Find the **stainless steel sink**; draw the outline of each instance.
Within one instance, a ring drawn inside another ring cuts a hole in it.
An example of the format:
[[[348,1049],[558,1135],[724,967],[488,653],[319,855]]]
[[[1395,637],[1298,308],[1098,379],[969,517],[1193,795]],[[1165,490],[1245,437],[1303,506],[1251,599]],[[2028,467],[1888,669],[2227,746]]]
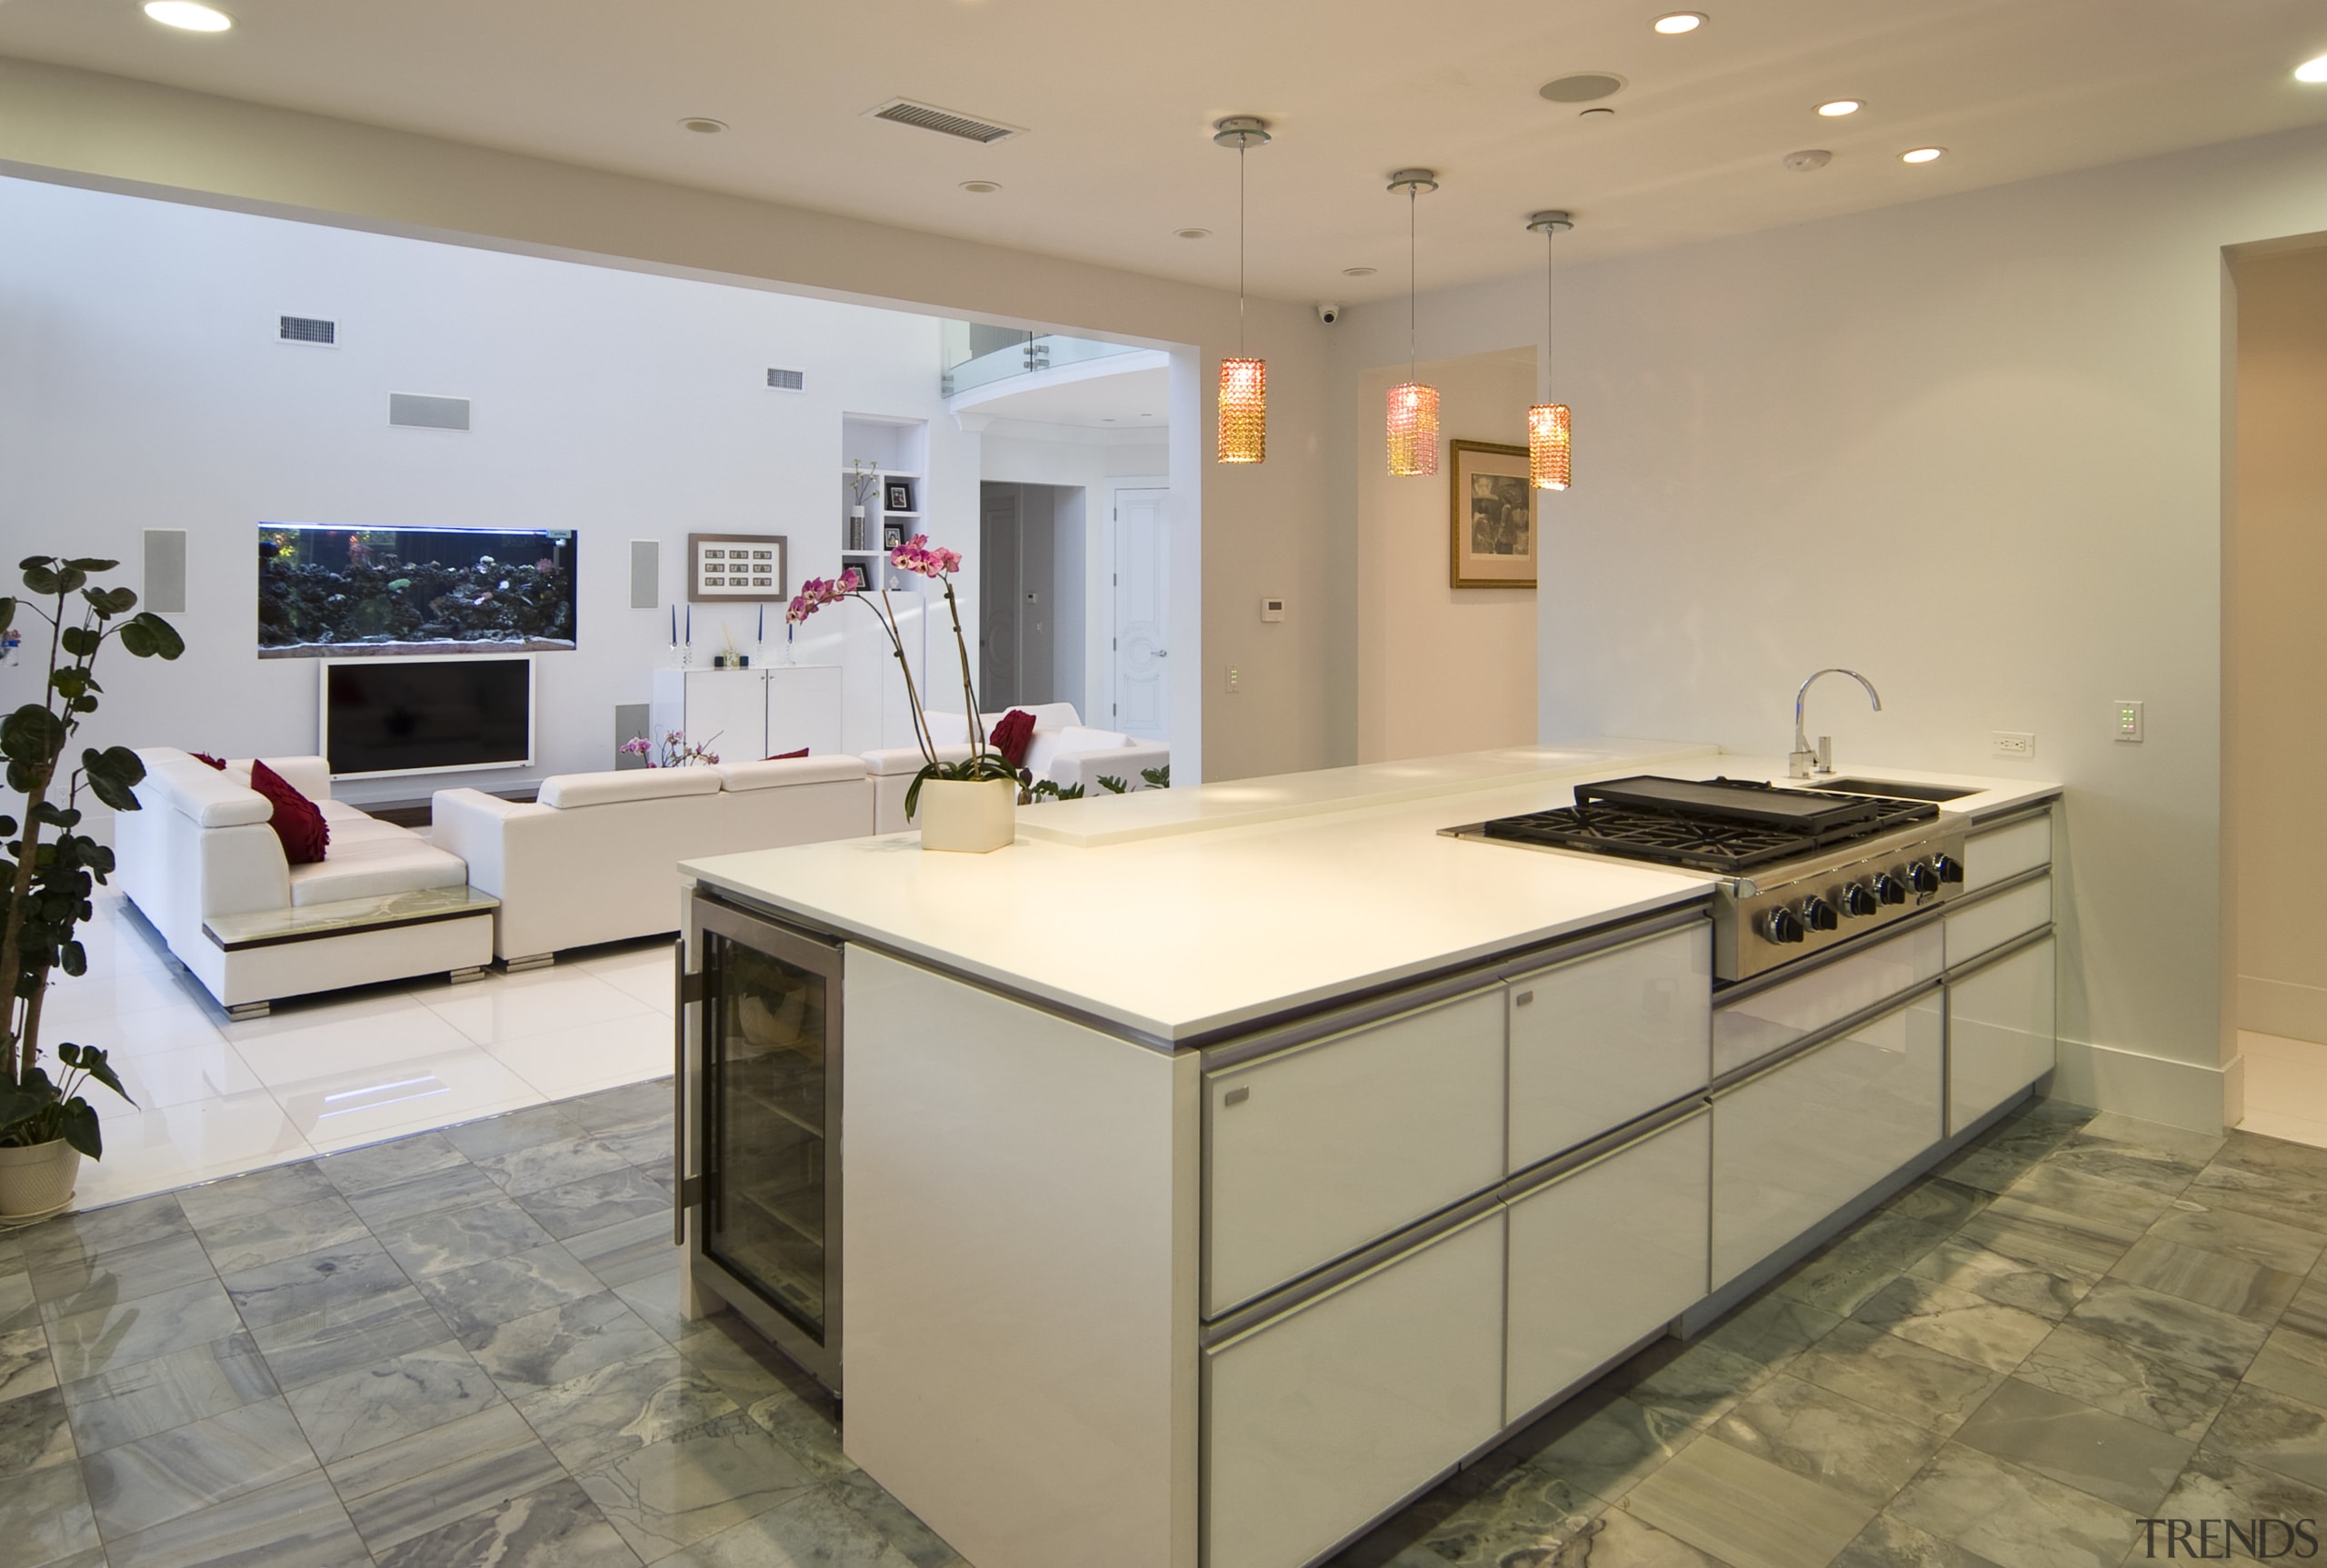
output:
[[[1811,788],[1836,793],[1911,799],[1936,803],[1947,802],[1982,792],[1972,788],[1855,778],[1845,778],[1812,784]]]

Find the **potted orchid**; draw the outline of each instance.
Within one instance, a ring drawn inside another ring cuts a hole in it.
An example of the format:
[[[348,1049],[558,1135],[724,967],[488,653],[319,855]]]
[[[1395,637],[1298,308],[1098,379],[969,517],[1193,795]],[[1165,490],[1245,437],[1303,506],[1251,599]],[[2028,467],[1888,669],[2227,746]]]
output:
[[[810,578],[786,609],[787,623],[796,626],[825,605],[856,598],[874,614],[890,642],[904,680],[915,742],[924,760],[905,797],[906,815],[919,824],[924,849],[984,853],[1012,843],[1020,782],[1016,769],[989,741],[979,709],[953,578],[963,564],[959,552],[932,545],[925,535],[914,535],[888,553],[891,566],[937,582],[943,589],[956,642],[969,734],[969,755],[958,760],[941,759],[905,651],[895,610],[885,585],[874,599],[854,567],[844,569],[835,580]]]

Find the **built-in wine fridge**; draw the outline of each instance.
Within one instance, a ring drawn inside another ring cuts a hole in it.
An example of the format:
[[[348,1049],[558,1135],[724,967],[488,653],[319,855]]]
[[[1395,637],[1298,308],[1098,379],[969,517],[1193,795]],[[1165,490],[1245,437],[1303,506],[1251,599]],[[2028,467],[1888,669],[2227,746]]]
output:
[[[686,1245],[694,1282],[728,1304],[835,1393],[841,1392],[841,1172],[839,1143],[843,1054],[842,944],[698,890],[694,893],[678,967],[674,1135],[678,1240]]]

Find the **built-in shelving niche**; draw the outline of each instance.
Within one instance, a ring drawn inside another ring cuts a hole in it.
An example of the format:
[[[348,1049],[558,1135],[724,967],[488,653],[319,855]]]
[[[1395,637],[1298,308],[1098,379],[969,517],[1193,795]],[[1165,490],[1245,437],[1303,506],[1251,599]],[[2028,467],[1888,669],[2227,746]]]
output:
[[[924,420],[865,414],[843,414],[839,511],[843,566],[854,565],[870,584],[898,587],[897,574],[884,564],[887,534],[897,532],[904,539],[926,531],[924,518],[928,429]],[[862,539],[852,536],[853,509],[857,504],[853,483],[858,464],[873,467],[874,479],[863,504],[865,509]],[[903,485],[905,507],[890,507],[892,488]]]

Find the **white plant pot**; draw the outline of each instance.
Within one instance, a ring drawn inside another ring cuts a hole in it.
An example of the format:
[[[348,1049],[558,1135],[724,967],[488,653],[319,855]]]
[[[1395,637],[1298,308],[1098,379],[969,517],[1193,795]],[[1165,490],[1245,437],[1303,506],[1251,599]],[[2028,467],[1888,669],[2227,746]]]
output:
[[[932,779],[921,784],[915,816],[924,850],[984,854],[1014,843],[1018,784],[1011,780],[954,781]]]
[[[25,1147],[0,1147],[0,1222],[20,1221],[58,1212],[72,1201],[82,1154],[69,1144],[61,1139]]]

